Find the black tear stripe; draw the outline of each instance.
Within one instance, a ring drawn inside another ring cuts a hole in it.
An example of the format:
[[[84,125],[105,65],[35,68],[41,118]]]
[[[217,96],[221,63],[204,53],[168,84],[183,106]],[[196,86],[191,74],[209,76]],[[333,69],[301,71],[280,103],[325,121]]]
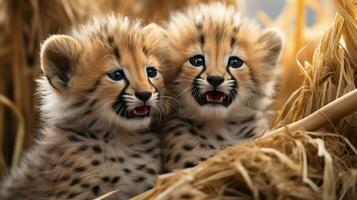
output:
[[[125,94],[126,89],[129,87],[129,82],[125,77],[124,82],[125,80],[125,85],[123,89],[119,95],[118,96],[114,103],[112,104],[112,108],[113,110],[116,114],[121,116],[124,117],[126,116],[127,106],[122,96],[124,94]]]

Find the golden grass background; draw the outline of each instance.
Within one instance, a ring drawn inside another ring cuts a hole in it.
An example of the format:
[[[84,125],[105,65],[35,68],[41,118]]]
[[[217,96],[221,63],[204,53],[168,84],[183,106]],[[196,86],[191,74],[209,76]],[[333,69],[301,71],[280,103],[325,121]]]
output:
[[[357,197],[357,158],[356,151],[357,117],[355,113],[318,131],[299,131],[273,135],[251,143],[228,149],[213,158],[192,169],[176,173],[162,176],[154,189],[138,199],[165,199],[186,197],[190,199],[256,199],[260,198],[273,199],[332,199]],[[167,19],[170,12],[200,3],[205,3],[211,0],[142,0],[138,1],[114,0],[0,0],[0,176],[5,174],[10,167],[16,165],[23,151],[30,147],[40,123],[36,107],[38,102],[35,90],[34,79],[39,75],[38,54],[41,42],[51,34],[64,32],[71,26],[82,22],[93,15],[111,11],[140,18],[145,22],[161,22]],[[263,11],[256,14],[263,26],[279,28],[285,35],[285,45],[281,62],[282,74],[276,99],[272,108],[279,111],[271,128],[276,128],[304,118],[328,103],[347,93],[356,89],[357,79],[357,39],[356,27],[357,15],[356,0],[290,0],[276,19],[270,19]],[[307,7],[317,16],[311,27],[306,25]],[[233,5],[244,11],[244,1],[230,0],[221,0]],[[351,143],[346,142],[341,136],[345,136],[350,139]],[[339,12],[335,16],[334,8]]]

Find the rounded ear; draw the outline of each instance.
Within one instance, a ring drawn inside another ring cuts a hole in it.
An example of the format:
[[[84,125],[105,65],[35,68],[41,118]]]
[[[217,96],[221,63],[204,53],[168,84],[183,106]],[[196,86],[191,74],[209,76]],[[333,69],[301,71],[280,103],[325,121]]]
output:
[[[152,24],[147,25],[142,29],[142,33],[144,37],[144,46],[149,48],[146,50],[150,49],[155,51],[154,53],[162,54],[168,48],[167,37],[167,32],[161,27],[154,23],[150,23]]]
[[[278,30],[272,29],[268,29],[264,31],[258,40],[258,43],[261,43],[265,49],[267,49],[268,52],[265,57],[265,62],[266,62],[272,65],[275,65],[280,55],[282,48],[283,43],[283,39],[282,35]]]
[[[75,71],[75,68],[78,62],[81,48],[80,44],[73,38],[69,36],[63,35],[55,35],[48,38],[43,44],[41,50],[41,68],[50,83],[54,88],[59,90],[67,87],[68,83],[73,76]]]

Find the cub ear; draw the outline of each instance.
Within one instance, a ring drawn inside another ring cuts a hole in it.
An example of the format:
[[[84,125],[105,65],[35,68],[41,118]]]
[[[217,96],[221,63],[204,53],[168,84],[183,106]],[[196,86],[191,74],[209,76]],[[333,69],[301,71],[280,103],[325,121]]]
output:
[[[152,24],[147,25],[142,29],[142,33],[144,37],[144,43],[146,47],[151,47],[149,48],[155,51],[154,53],[161,54],[161,55],[164,53],[168,46],[167,39],[167,32],[161,27],[154,23],[150,23]]]
[[[41,51],[41,68],[45,75],[48,79],[50,83],[54,88],[59,90],[67,87],[68,83],[73,76],[75,71],[75,67],[78,62],[81,49],[81,45],[73,38],[69,36],[63,35],[55,35],[50,37],[46,40],[42,46]]]
[[[266,50],[268,51],[264,59],[266,60],[264,61],[272,65],[276,65],[276,63],[280,55],[282,48],[283,43],[283,39],[282,35],[278,30],[272,29],[268,29],[264,31],[258,40],[258,43],[261,43]]]

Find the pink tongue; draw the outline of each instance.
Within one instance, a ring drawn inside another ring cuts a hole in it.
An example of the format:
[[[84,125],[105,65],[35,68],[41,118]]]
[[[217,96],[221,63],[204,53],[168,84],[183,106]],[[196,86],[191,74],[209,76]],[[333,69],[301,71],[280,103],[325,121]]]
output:
[[[224,94],[220,92],[207,92],[207,98],[208,96],[207,100],[213,102],[222,102],[224,98]]]
[[[140,107],[136,107],[133,111],[135,115],[140,115],[138,116],[142,115],[146,115],[147,114],[149,109],[148,106],[142,106]]]

